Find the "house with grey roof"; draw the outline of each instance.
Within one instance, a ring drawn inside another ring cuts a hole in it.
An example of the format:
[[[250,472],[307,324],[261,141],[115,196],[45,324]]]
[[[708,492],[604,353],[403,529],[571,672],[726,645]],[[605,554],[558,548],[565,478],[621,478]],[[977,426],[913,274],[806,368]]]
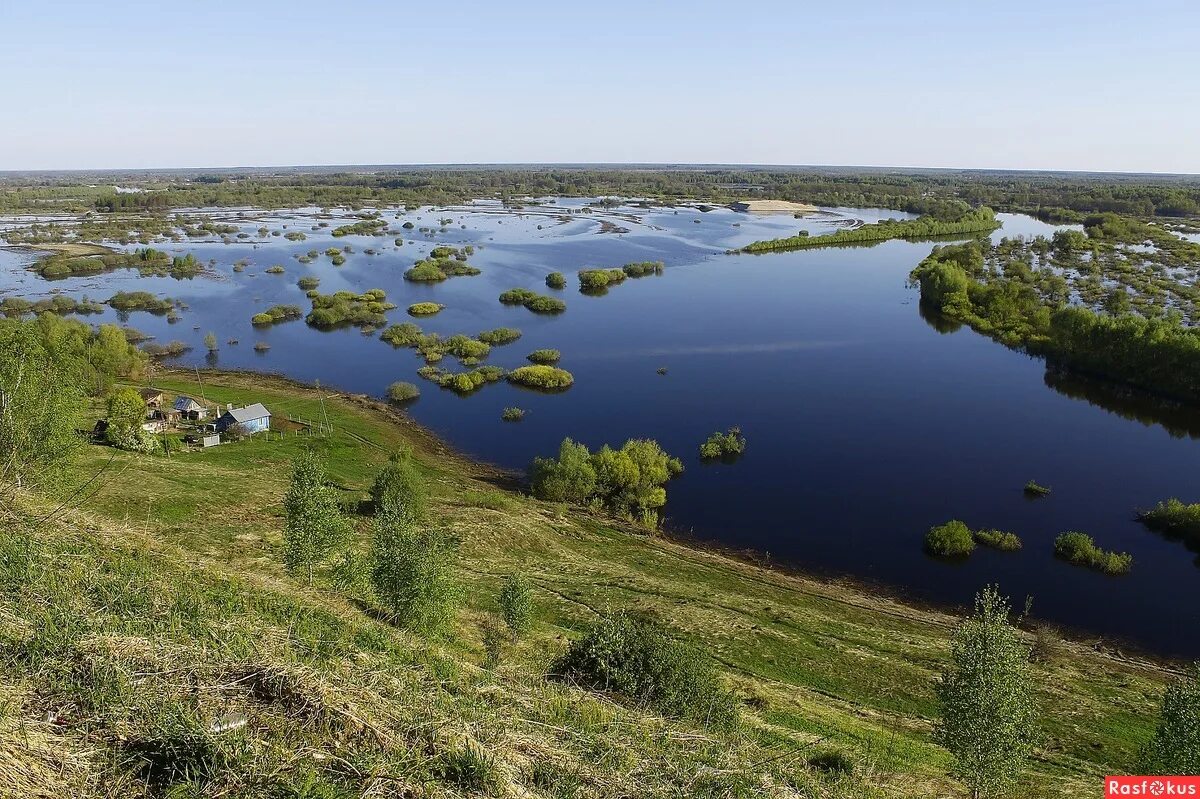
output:
[[[192,398],[184,395],[179,395],[175,400],[173,406],[173,410],[178,413],[184,418],[192,420],[202,420],[207,418],[208,410],[204,405]]]
[[[250,434],[269,430],[271,414],[261,403],[255,403],[241,408],[229,406],[216,420],[215,427],[218,432],[223,432],[236,424]]]

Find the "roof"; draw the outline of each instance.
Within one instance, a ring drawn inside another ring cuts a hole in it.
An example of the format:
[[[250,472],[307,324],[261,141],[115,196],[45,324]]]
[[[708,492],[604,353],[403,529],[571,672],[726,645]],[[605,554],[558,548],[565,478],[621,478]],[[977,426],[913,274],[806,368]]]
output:
[[[242,408],[235,408],[227,411],[222,416],[230,416],[236,423],[243,423],[264,418],[269,418],[271,414],[261,403],[256,403]]]
[[[139,393],[144,398],[152,398],[162,396],[163,391],[155,388],[148,387],[146,388],[142,388]]]
[[[195,409],[203,409],[202,405],[191,397],[180,395],[182,396],[177,397],[173,405],[174,410],[184,411]]]

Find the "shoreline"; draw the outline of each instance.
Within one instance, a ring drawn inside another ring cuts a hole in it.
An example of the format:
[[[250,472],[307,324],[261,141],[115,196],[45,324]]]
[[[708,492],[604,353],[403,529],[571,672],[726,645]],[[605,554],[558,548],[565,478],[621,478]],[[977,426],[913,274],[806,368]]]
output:
[[[707,558],[719,559],[728,568],[740,571],[752,570],[758,578],[804,593],[817,593],[833,601],[904,618],[920,617],[924,622],[950,631],[969,609],[965,606],[913,596],[906,587],[877,581],[858,575],[821,570],[776,560],[757,550],[734,547],[715,540],[698,538],[685,531],[667,526],[655,532],[617,518],[571,505],[573,514],[591,519],[632,537],[662,542]],[[523,473],[485,461],[450,443],[391,402],[363,393],[346,391],[334,385],[322,384],[321,389],[279,373],[244,369],[200,369],[200,375],[229,380],[230,387],[238,388],[238,381],[248,381],[247,389],[254,385],[341,399],[360,409],[380,416],[404,430],[417,444],[416,453],[426,452],[456,465],[467,475],[502,490],[528,495]],[[1072,645],[1088,649],[1099,656],[1170,675],[1184,674],[1188,659],[1161,654],[1132,641],[1034,617],[1019,626],[1032,636],[1040,625],[1053,629],[1056,637]],[[149,385],[158,376],[192,379],[194,370],[160,365],[147,379]]]

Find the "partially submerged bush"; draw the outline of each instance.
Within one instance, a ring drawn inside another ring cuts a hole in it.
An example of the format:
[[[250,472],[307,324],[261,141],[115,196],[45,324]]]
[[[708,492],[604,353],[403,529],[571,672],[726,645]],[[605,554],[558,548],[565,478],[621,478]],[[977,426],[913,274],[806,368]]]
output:
[[[1200,542],[1200,504],[1186,504],[1175,498],[1159,503],[1152,509],[1139,514],[1139,520],[1149,528],[1170,537],[1179,538],[1191,543]]]
[[[436,314],[445,308],[445,305],[433,302],[420,302],[409,305],[407,309],[408,314],[414,316],[426,316]]]
[[[502,410],[501,416],[502,420],[512,422],[521,421],[527,412],[523,409],[518,407],[507,407]]]
[[[409,322],[389,326],[381,335],[382,340],[396,347],[411,347],[416,345],[422,336],[421,327]]]
[[[556,271],[551,273],[546,277],[545,282],[548,287],[554,289],[563,289],[566,285],[566,280],[564,274],[561,272]]]
[[[527,360],[535,364],[548,365],[552,365],[558,362],[561,358],[561,352],[556,349],[539,349],[534,351],[527,356]]]
[[[715,432],[701,445],[699,450],[701,458],[707,460],[726,458],[735,458],[744,452],[746,443],[745,438],[739,427],[732,427],[725,433]]]
[[[311,295],[312,309],[306,318],[307,323],[315,327],[327,329],[347,325],[366,327],[379,327],[386,323],[385,312],[395,308],[394,304],[387,302],[385,292],[381,289],[372,289],[359,295],[349,291],[340,291],[330,295],[315,294]]]
[[[563,369],[546,365],[521,366],[509,373],[508,378],[511,382],[528,387],[545,390],[561,390],[570,387],[573,383],[573,374]]]
[[[391,401],[399,403],[409,401],[417,398],[420,394],[420,388],[410,382],[398,381],[389,385],[387,392],[388,397]]]
[[[480,341],[493,346],[505,345],[513,342],[519,339],[522,334],[520,330],[513,328],[505,327],[501,327],[479,333],[476,338]]]
[[[266,326],[286,321],[298,319],[303,316],[303,310],[297,305],[275,305],[260,313],[254,315],[251,320],[252,324],[256,326]]]
[[[959,558],[969,556],[975,547],[975,541],[970,530],[965,523],[959,520],[952,520],[944,524],[932,527],[927,533],[924,540],[926,552],[936,556],[951,558]]]
[[[619,611],[596,622],[583,638],[573,641],[567,651],[552,664],[550,671],[554,677],[591,690],[617,693],[635,704],[647,706],[666,716],[684,719],[717,728],[733,727],[738,717],[735,698],[723,685],[711,658],[697,647],[674,639],[663,623],[649,616]]]
[[[1132,555],[1123,552],[1107,551],[1097,547],[1092,537],[1084,533],[1076,531],[1069,531],[1061,534],[1055,539],[1055,555],[1074,564],[1098,570],[1111,575],[1124,574],[1130,570],[1132,563]]]
[[[977,543],[1002,551],[1016,551],[1022,549],[1022,541],[1015,533],[993,529],[974,531],[973,536]]]
[[[175,303],[170,297],[158,298],[148,291],[136,291],[130,292],[118,291],[106,303],[115,309],[123,312],[138,311],[145,311],[155,314],[165,314],[174,307]]]
[[[298,286],[301,290],[308,291],[316,289],[320,284],[320,278],[313,276],[306,276],[300,278],[297,283]]]
[[[528,289],[514,288],[499,294],[499,301],[504,304],[514,305],[518,304],[536,313],[555,314],[564,312],[566,308],[565,302],[556,298],[541,295]]]
[[[1028,496],[1035,497],[1048,495],[1052,492],[1050,488],[1039,484],[1033,480],[1029,480],[1025,485],[1023,489],[1024,493]]]
[[[431,258],[414,263],[416,264],[404,273],[404,278],[409,281],[420,282],[439,282],[453,276],[472,276],[480,274],[481,270],[455,258]]]

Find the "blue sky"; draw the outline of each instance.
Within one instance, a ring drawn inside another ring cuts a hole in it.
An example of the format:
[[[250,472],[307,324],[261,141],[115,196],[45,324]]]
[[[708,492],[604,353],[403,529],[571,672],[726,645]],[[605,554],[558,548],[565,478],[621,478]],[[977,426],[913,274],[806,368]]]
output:
[[[827,164],[1180,172],[1200,173],[1200,2],[1043,0],[1039,2],[668,2],[355,2],[59,2],[0,2],[0,170],[377,163],[612,162]]]

